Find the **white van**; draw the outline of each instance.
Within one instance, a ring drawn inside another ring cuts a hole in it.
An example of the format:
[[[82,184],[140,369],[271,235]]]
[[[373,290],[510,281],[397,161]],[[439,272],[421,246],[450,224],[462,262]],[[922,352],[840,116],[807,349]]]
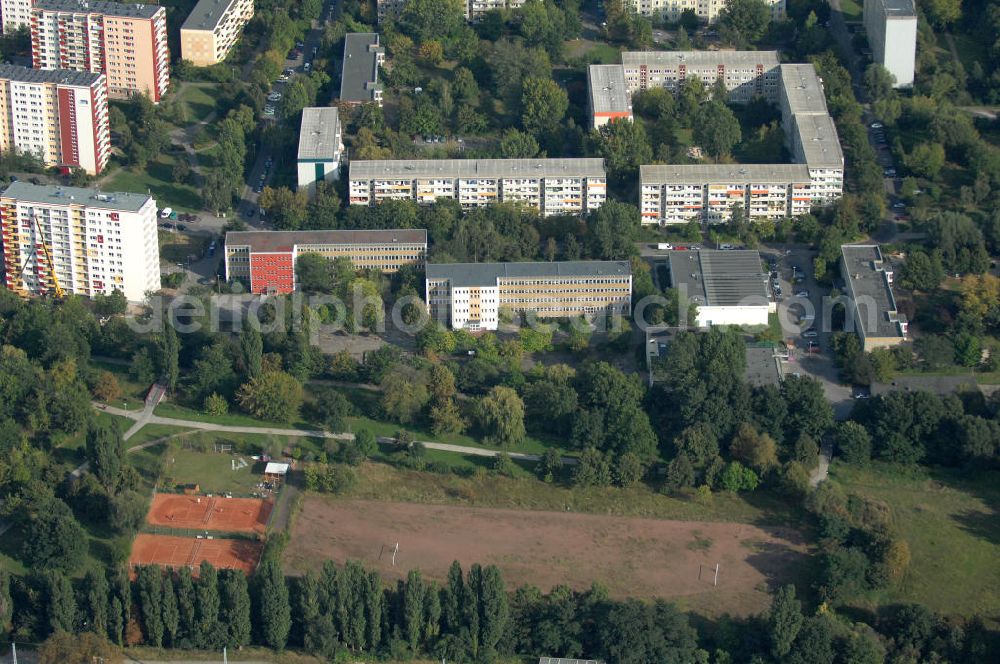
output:
[[[167,219],[173,211],[171,207],[164,207],[160,212],[160,218]]]

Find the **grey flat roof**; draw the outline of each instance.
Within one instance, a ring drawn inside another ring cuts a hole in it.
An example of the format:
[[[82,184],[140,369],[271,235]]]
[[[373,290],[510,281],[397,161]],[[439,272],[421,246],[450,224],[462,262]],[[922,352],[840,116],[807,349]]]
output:
[[[668,260],[671,284],[675,288],[685,285],[689,299],[697,305],[718,306],[766,306],[769,298],[766,285],[766,276],[762,268],[759,252],[752,250],[693,250],[689,251],[671,251]]]
[[[303,109],[300,128],[300,133],[297,159],[314,161],[321,160],[332,161],[336,159],[339,148],[339,120],[338,109],[334,107],[308,107]]]
[[[110,2],[99,0],[89,0],[85,2],[81,0],[37,0],[32,7],[48,11],[103,14],[103,15],[150,19],[163,8],[159,5],[149,5],[143,4]]]
[[[829,115],[799,114],[792,117],[793,129],[797,134],[797,138],[802,147],[806,164],[813,168],[843,168],[844,164],[843,154],[833,119]]]
[[[590,277],[603,275],[614,276],[631,276],[631,264],[627,261],[563,261],[554,262],[474,263],[428,264],[426,268],[426,279],[447,279],[453,287],[496,286],[499,278],[550,277]]]
[[[52,70],[44,70],[6,64],[0,64],[0,78],[27,83],[54,83],[74,86],[89,87],[101,78],[102,74],[89,72],[58,69]]]
[[[780,67],[782,82],[782,94],[787,101],[789,109],[792,114],[805,113],[815,113],[828,114],[823,88],[813,64],[784,64]]]
[[[780,383],[781,373],[779,361],[775,356],[775,348],[768,346],[748,346],[746,348],[746,363],[745,378],[751,386],[777,385]]]
[[[687,165],[640,165],[640,184],[754,184],[777,183],[810,183],[810,178],[807,166],[803,164],[699,164]]]
[[[916,18],[916,12],[914,0],[875,0],[883,7],[886,17],[890,19],[907,18]]]
[[[596,113],[625,112],[630,111],[631,107],[624,77],[624,68],[620,65],[590,65],[588,69],[588,86],[592,111]]]
[[[720,64],[728,66],[753,66],[761,64],[768,68],[776,68],[780,62],[777,51],[719,51],[627,51],[622,53],[622,63],[626,66],[648,65],[663,66],[675,66],[682,64],[689,66],[714,66]]]
[[[423,229],[383,229],[381,230],[332,230],[310,231],[253,231],[227,232],[226,237],[226,247],[239,246],[249,246],[253,252],[291,252],[294,246],[313,245],[344,245],[385,243],[414,244],[427,244],[427,231]]]
[[[877,269],[887,265],[883,261],[882,253],[878,245],[842,245],[843,268],[848,272],[842,275],[850,296],[855,301],[855,308],[866,337],[903,337],[902,333],[897,322],[890,320],[890,312],[897,312],[893,294],[883,269]]]
[[[375,33],[350,33],[345,36],[340,97],[344,101],[367,102],[373,100],[373,86],[377,85],[378,78],[376,53],[385,51],[379,45],[379,35]],[[369,46],[378,47],[370,50]]]
[[[562,658],[544,657],[540,657],[538,663],[539,664],[604,664],[604,662],[600,660]]]
[[[17,181],[9,185],[1,196],[16,199],[20,201],[59,206],[80,205],[97,208],[135,212],[142,208],[152,197],[147,194],[102,192],[94,189],[49,185],[36,185],[22,181]]]
[[[181,26],[181,30],[214,30],[218,25],[223,17],[236,0],[199,0]]]
[[[475,178],[546,177],[560,176],[565,177],[606,177],[603,158],[565,158],[561,159],[469,159],[415,160],[372,160],[350,161],[350,180],[359,180],[403,178]]]

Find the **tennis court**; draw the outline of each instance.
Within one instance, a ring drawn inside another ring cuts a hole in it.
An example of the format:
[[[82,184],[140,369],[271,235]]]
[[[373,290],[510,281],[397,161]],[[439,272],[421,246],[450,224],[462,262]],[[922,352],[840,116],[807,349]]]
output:
[[[134,542],[128,566],[157,564],[165,567],[178,568],[186,566],[191,567],[196,574],[202,561],[207,561],[217,568],[224,569],[239,569],[249,574],[255,570],[263,549],[263,544],[256,541],[240,539],[214,539],[146,534],[138,534]]]
[[[221,496],[201,496],[159,493],[154,496],[146,521],[151,525],[179,529],[240,533],[264,533],[274,503],[268,500],[241,498],[228,498]]]

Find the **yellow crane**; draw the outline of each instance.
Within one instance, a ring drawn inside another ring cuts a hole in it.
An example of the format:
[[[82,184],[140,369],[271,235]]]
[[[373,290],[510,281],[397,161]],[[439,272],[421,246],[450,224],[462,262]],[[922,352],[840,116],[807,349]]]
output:
[[[31,247],[31,251],[35,252],[37,243],[41,244],[52,280],[54,294],[56,298],[62,299],[64,294],[55,271],[55,264],[39,223],[36,214],[32,212],[31,217],[34,228],[36,232],[36,240]],[[23,281],[23,275],[32,257],[30,253],[18,273],[18,280]]]

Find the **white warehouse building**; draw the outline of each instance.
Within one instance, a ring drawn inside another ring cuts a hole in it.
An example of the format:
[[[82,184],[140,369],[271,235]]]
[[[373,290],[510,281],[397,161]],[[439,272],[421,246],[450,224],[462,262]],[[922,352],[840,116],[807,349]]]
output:
[[[895,78],[895,88],[907,88],[912,86],[914,79],[917,30],[917,18],[914,0],[865,0],[863,8],[863,21],[872,53],[874,62],[883,65]]]
[[[766,275],[763,270],[759,253],[754,250],[692,250],[670,252],[668,263],[671,286],[696,307],[697,312],[695,324],[702,328],[716,325],[759,326],[768,326],[768,316],[776,310],[776,305],[769,296]]]

